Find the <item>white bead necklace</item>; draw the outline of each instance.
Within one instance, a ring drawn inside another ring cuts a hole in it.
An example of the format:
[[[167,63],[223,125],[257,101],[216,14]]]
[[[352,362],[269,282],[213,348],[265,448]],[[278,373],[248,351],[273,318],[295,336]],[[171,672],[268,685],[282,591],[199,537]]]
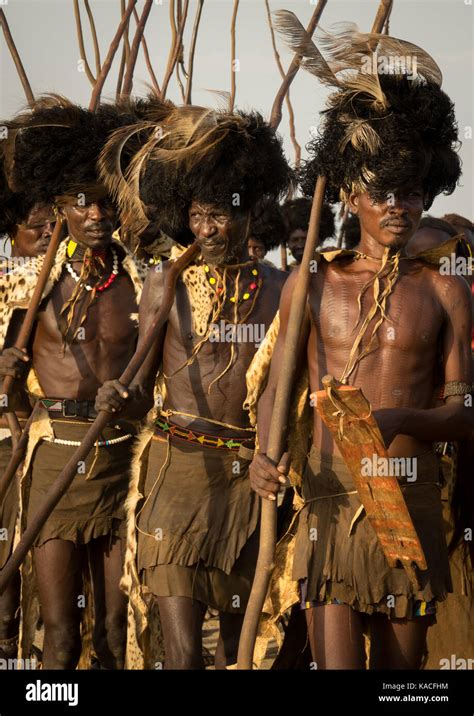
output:
[[[115,277],[119,272],[119,265],[118,255],[116,251],[112,248],[113,261],[112,274],[110,278]],[[70,262],[66,262],[66,268],[69,273],[76,283],[79,283],[80,277],[73,268]],[[92,291],[94,287],[87,284],[84,284],[85,289],[88,291]]]

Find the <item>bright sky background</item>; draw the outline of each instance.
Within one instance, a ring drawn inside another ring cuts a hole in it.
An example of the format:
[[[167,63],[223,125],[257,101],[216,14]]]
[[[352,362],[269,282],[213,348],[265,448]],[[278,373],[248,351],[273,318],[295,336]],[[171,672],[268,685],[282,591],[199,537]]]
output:
[[[416,43],[432,54],[443,72],[443,88],[455,102],[462,144],[463,175],[461,185],[452,196],[436,198],[430,213],[436,217],[451,211],[473,218],[473,83],[473,28],[474,8],[470,0],[395,0],[390,23],[390,35]],[[80,57],[76,35],[72,0],[0,0],[34,92],[57,92],[86,105],[90,99],[91,87],[84,72],[79,71]],[[237,56],[241,68],[237,75],[236,106],[243,109],[256,108],[268,117],[276,93],[281,81],[273,54],[264,0],[240,0],[237,22]],[[221,99],[206,90],[230,91],[230,26],[234,0],[205,0],[196,50],[192,100],[195,104],[218,106]],[[311,76],[300,70],[292,86],[291,97],[296,117],[296,136],[303,149],[309,138],[310,128],[318,124],[318,117],[328,91]],[[170,43],[169,0],[155,0],[145,32],[154,70],[161,85]],[[370,29],[378,6],[378,0],[329,0],[321,20],[321,26],[327,31],[336,21],[355,21],[364,32]],[[23,91],[4,39],[0,33],[0,117],[7,117],[25,104]],[[89,0],[96,23],[103,61],[118,24],[120,15],[120,0]],[[306,26],[316,5],[314,0],[270,0],[271,10],[291,9]],[[134,93],[145,95],[150,78],[141,52],[135,70]],[[87,15],[81,0],[81,15],[89,62],[94,72],[94,58]],[[116,55],[103,96],[113,99],[121,50]],[[190,0],[189,16],[184,40],[186,65],[197,0]],[[293,160],[294,154],[289,135],[286,108],[280,128],[289,160]],[[168,97],[177,102],[181,101],[175,76],[169,86]],[[288,66],[291,56],[277,38],[284,67]],[[144,0],[139,0],[137,7],[140,14]]]

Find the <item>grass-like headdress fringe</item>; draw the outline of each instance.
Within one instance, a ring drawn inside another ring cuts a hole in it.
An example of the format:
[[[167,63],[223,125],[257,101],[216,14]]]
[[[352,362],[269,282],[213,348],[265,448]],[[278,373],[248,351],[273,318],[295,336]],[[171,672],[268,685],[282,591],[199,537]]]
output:
[[[433,58],[421,48],[411,43],[385,35],[362,33],[352,23],[340,23],[336,34],[322,33],[317,41],[321,48],[321,52],[292,12],[282,11],[277,14],[277,27],[292,51],[302,55],[301,66],[336,91],[329,96],[318,134],[307,146],[311,157],[299,173],[303,193],[311,196],[318,174],[327,176],[327,201],[347,200],[349,194],[367,191],[376,199],[382,199],[397,188],[422,184],[426,209],[439,193],[453,193],[460,174],[460,160],[454,149],[458,139],[453,103],[441,89],[442,73]]]
[[[148,224],[143,205],[153,205],[163,232],[182,241],[189,237],[187,209],[193,199],[231,209],[252,210],[263,197],[276,199],[287,191],[292,181],[292,172],[285,159],[280,139],[258,113],[237,112],[233,114],[194,106],[172,107],[159,122],[146,121],[114,134],[103,151],[100,161],[101,177],[117,200],[123,215],[139,231]],[[121,154],[129,141],[138,134],[143,144],[124,173],[121,169]]]

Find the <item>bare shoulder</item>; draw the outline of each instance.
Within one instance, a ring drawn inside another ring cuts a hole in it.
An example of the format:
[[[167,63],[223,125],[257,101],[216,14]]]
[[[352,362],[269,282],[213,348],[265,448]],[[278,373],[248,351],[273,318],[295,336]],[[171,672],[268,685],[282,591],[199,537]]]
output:
[[[158,303],[161,303],[163,291],[164,280],[169,270],[169,261],[164,261],[148,271],[144,283],[141,304],[143,306],[149,307]]]
[[[425,267],[425,271],[427,271],[433,287],[434,292],[447,312],[463,307],[470,309],[472,303],[471,290],[469,285],[465,278],[461,275],[451,274],[442,274],[436,267]]]
[[[282,288],[289,276],[287,272],[281,270],[263,263],[259,263],[257,267],[259,272],[264,279],[269,282],[276,287],[281,291]]]

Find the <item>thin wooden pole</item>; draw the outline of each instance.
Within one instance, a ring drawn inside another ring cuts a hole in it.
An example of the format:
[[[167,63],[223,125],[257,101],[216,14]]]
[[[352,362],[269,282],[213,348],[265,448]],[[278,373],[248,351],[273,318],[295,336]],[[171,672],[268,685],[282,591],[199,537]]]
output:
[[[236,23],[239,4],[239,0],[234,0],[233,13],[232,15],[231,28],[231,90],[229,100],[229,112],[232,112],[234,108],[236,92],[236,72],[235,68],[236,52]]]
[[[81,18],[80,13],[79,0],[73,0],[74,9],[76,25],[76,29],[79,48],[80,55],[82,60],[84,64],[85,73],[90,82],[93,87],[96,82],[96,78],[93,74],[88,62],[85,50],[82,26]]]
[[[191,98],[193,73],[194,67],[194,59],[197,37],[203,8],[204,0],[198,0],[198,5],[194,22],[191,40],[188,63],[188,76],[185,97],[185,104],[191,104],[192,100]]]
[[[92,11],[89,4],[89,0],[84,0],[85,7],[87,12],[91,31],[94,50],[96,70],[97,77],[100,74],[101,66],[100,50],[99,45],[96,29],[95,23]]]
[[[109,48],[109,50],[105,60],[102,66],[100,74],[93,90],[89,107],[90,111],[95,111],[99,103],[102,90],[110,69],[121,39],[125,31],[131,14],[136,4],[137,0],[129,0],[129,3]]]
[[[10,51],[28,102],[31,107],[35,103],[35,98],[33,93],[22,62],[13,39],[4,11],[0,8],[0,23],[2,27],[7,45]]]
[[[286,101],[289,117],[290,136],[295,152],[295,165],[297,168],[300,164],[301,158],[301,147],[296,138],[295,121],[294,111],[292,105],[290,97],[290,90],[288,89],[285,99]],[[277,49],[274,30],[271,15],[269,0],[265,0],[265,2],[267,13],[267,17],[271,35],[271,39],[276,62],[281,76],[284,81],[286,74],[282,65],[279,53]]]
[[[282,118],[282,104],[291,84],[299,69],[299,55],[295,55],[275,98],[271,112],[270,124],[275,130],[279,125]],[[311,37],[314,33],[327,2],[327,0],[319,0],[318,4],[315,9],[306,30]]]
[[[123,96],[130,96],[133,85],[133,75],[140,45],[143,35],[144,29],[150,13],[153,4],[153,0],[146,0],[144,8],[135,32],[134,38],[132,44],[121,94]]]
[[[172,46],[171,47],[168,61],[168,65],[166,69],[164,78],[162,83],[161,96],[163,100],[166,98],[166,94],[169,82],[174,70],[178,58],[183,35],[186,22],[189,5],[189,0],[186,0],[183,11],[182,20],[178,28],[177,32],[174,30]],[[175,26],[174,17],[171,24],[172,28],[172,33]],[[171,0],[170,5],[170,14],[172,6],[174,9],[174,1]]]

